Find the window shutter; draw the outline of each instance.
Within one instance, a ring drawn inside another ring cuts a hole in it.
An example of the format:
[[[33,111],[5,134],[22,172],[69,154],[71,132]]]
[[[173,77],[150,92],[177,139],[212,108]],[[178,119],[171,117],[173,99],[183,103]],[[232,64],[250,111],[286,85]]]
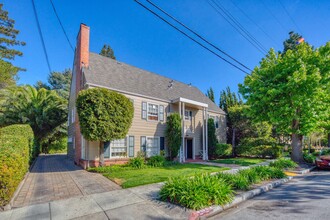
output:
[[[161,105],[159,107],[159,115],[160,121],[164,121],[164,107],[165,106]]]
[[[165,138],[164,137],[160,137],[160,149],[161,151],[165,150]]]
[[[147,103],[146,102],[142,102],[142,106],[141,111],[142,115],[142,119],[145,119],[146,121],[147,117]]]
[[[106,141],[108,142],[104,142],[104,158],[110,158],[110,141]]]
[[[146,136],[141,136],[141,152],[146,152]]]
[[[129,141],[128,147],[129,145],[129,150],[128,151],[129,157],[134,157],[134,136],[129,136],[129,140],[128,143]]]

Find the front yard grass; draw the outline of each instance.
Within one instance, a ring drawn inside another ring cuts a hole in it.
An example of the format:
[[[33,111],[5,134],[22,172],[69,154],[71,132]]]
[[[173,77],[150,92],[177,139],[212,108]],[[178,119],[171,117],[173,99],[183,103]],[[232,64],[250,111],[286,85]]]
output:
[[[242,166],[248,166],[253,165],[264,162],[265,160],[266,159],[254,158],[230,158],[226,159],[221,159],[209,161],[212,162],[224,164],[234,164]]]
[[[219,172],[224,170],[228,170],[230,168],[212,166],[197,164],[174,164],[161,167],[148,167],[140,169],[135,169],[130,167],[124,166],[112,166],[108,167],[94,168],[90,169],[90,171],[102,173],[104,176],[120,185],[124,188],[128,188],[142,185],[154,183],[167,181],[171,177],[189,176],[193,176],[197,174],[206,173]]]

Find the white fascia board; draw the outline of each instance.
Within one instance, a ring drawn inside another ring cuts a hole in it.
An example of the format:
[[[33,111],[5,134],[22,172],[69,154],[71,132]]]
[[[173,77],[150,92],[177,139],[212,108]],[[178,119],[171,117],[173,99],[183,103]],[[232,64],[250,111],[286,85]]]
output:
[[[173,103],[180,102],[188,103],[194,105],[203,107],[208,108],[208,104],[192,100],[180,97],[172,101]]]

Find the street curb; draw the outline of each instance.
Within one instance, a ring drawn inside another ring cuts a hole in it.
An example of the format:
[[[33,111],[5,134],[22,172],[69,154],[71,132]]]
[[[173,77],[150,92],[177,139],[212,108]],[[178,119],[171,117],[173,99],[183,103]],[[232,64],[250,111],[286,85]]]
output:
[[[316,166],[313,166],[313,167],[299,171],[292,171],[288,170],[286,171],[290,172],[303,175],[304,174],[306,174],[310,172],[316,168]]]
[[[238,205],[239,204],[245,201],[261,194],[279,186],[291,180],[294,177],[289,177],[277,180],[270,183],[268,183],[257,188],[236,196],[232,202],[223,206],[218,205],[207,208],[208,210],[212,210],[203,216],[200,216],[199,219],[206,219],[210,217],[218,214],[222,212],[223,211]],[[198,212],[202,212],[202,209],[201,211]]]

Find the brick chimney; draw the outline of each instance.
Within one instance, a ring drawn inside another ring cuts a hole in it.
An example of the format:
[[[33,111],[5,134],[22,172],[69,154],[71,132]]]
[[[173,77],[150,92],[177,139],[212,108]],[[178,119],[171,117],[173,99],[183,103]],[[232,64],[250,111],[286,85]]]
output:
[[[90,28],[84,24],[82,24],[81,23],[79,32],[77,38],[77,43],[75,53],[74,66],[74,70],[73,77],[75,77],[75,98],[78,96],[79,91],[83,89],[82,74],[82,68],[87,68],[89,65],[89,42]],[[82,137],[80,132],[80,128],[78,116],[76,110],[75,112],[75,120],[74,125],[75,135],[75,139],[74,146],[75,144],[74,156],[74,160],[77,165],[80,165],[81,161],[80,162],[81,156],[81,141]],[[74,100],[74,107],[75,105],[75,99]]]

